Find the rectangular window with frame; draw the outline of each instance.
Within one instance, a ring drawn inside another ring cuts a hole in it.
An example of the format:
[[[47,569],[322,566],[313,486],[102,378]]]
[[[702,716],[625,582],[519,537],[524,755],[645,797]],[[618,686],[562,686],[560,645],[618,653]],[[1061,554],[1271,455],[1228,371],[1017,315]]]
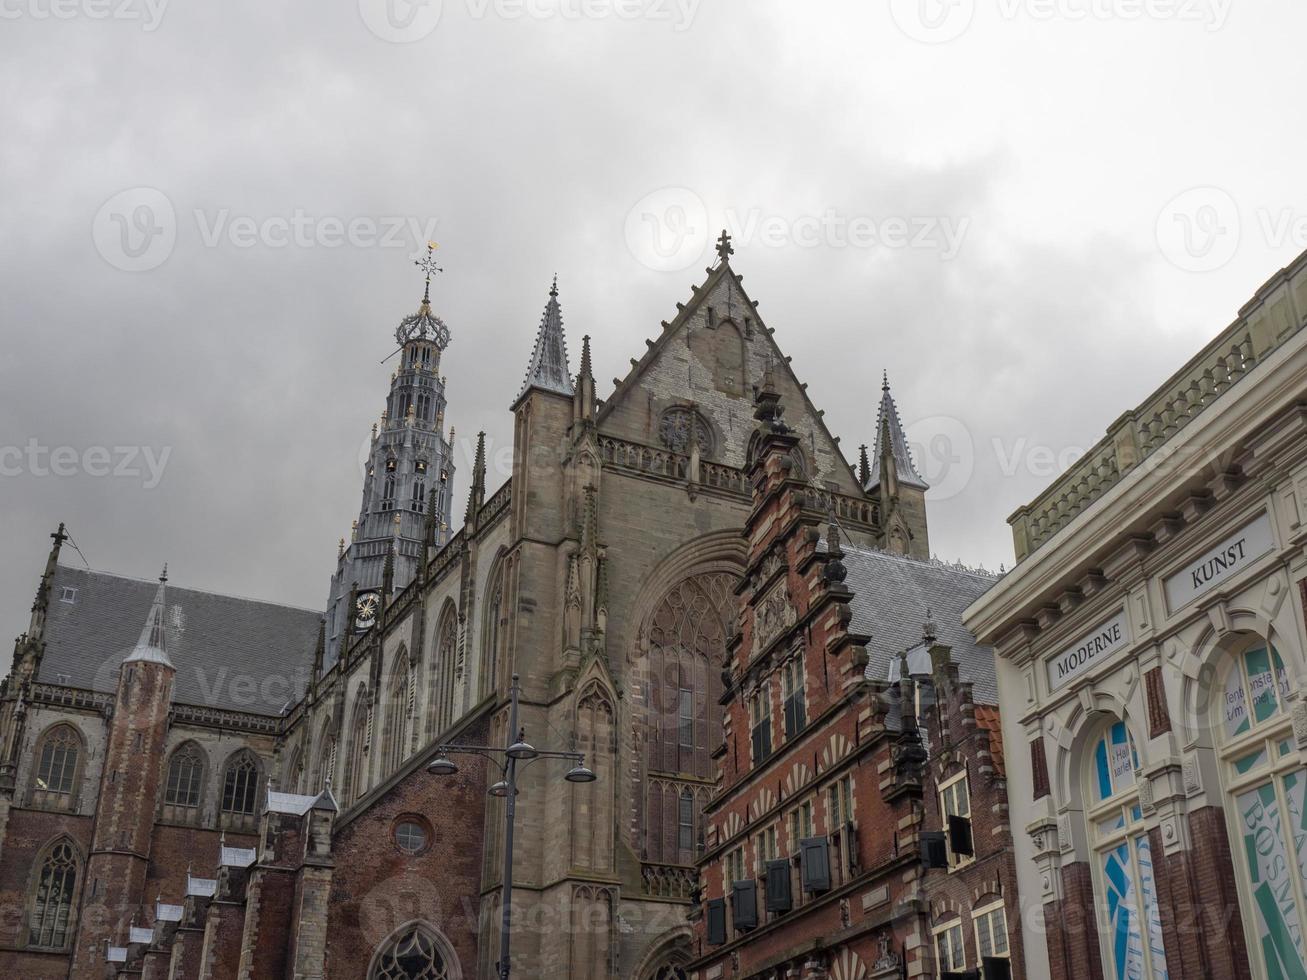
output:
[[[986,957],[1009,958],[1009,949],[1004,905],[1001,901],[974,911],[972,916],[976,937],[978,955],[982,960]]]
[[[679,693],[678,712],[678,738],[680,749],[693,752],[694,746],[694,723],[693,712],[694,694],[691,690],[681,689]]]
[[[782,669],[782,689],[784,705],[784,719],[785,735],[788,740],[803,730],[806,725],[805,682],[803,660],[800,654],[791,659]]]
[[[954,836],[950,829],[951,817],[964,818],[967,822],[967,832],[968,844],[970,839],[970,805],[967,773],[964,771],[944,782],[939,789],[940,804],[944,829],[948,834],[949,845],[948,850],[949,866],[951,870],[974,860],[974,856],[970,854],[954,853]]]
[[[679,797],[678,806],[678,846],[683,851],[691,851],[694,846],[693,810],[693,797],[689,791],[685,789]]]
[[[764,684],[754,695],[751,702],[751,712],[753,721],[751,735],[753,762],[755,766],[765,761],[772,754],[771,731],[771,709],[768,685]]]
[[[756,835],[755,841],[756,853],[756,863],[759,875],[764,874],[766,863],[777,859],[778,855],[777,830],[774,824]]]
[[[831,833],[839,831],[848,823],[853,820],[852,775],[847,775],[831,785],[827,788],[828,806],[828,813]]]
[[[734,882],[744,880],[745,872],[744,851],[743,847],[737,847],[727,854],[725,864],[726,887],[729,889]]]
[[[938,967],[940,972],[960,972],[965,970],[965,954],[963,940],[963,930],[961,920],[959,919],[933,930],[935,941]]]

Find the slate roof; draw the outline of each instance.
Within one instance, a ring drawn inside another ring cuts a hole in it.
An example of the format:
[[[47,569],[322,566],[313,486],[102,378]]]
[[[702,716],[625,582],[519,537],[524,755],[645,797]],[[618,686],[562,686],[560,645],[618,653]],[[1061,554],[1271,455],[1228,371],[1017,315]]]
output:
[[[853,590],[851,631],[872,636],[866,647],[870,659],[865,673],[869,679],[898,680],[898,654],[921,647],[923,626],[928,610],[936,628],[937,642],[950,646],[962,680],[972,682],[975,703],[998,705],[993,649],[979,645],[962,624],[962,612],[997,581],[996,577],[957,566],[844,545],[843,563],[849,571],[844,584]],[[917,674],[916,658],[910,657],[910,668]],[[922,672],[930,672],[926,658]]]
[[[279,715],[287,703],[301,697],[310,676],[321,612],[179,588],[169,585],[166,591],[166,650],[176,669],[173,702],[268,715]],[[38,681],[106,692],[115,691],[119,666],[135,647],[158,590],[158,583],[61,565],[55,569],[45,630],[46,646]],[[71,602],[62,600],[65,588],[77,590]]]

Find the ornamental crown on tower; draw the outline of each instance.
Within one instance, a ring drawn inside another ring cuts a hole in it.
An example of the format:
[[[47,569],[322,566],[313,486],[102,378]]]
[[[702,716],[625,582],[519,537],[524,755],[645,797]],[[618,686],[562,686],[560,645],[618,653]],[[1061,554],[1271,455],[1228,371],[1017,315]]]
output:
[[[450,330],[441,318],[432,312],[429,295],[432,274],[444,271],[434,260],[434,252],[438,246],[436,242],[427,242],[427,254],[414,262],[425,274],[424,295],[418,312],[403,319],[396,331],[397,342],[402,346],[415,341],[424,341],[433,342],[442,352],[447,346],[450,339]]]

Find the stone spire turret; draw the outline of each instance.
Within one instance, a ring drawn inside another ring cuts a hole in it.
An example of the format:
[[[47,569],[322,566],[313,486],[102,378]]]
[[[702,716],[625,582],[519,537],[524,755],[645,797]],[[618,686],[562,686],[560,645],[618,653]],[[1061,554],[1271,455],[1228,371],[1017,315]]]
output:
[[[402,319],[395,333],[400,361],[392,377],[385,410],[368,443],[361,506],[354,533],[340,554],[328,601],[325,668],[330,668],[351,625],[350,583],[358,582],[358,600],[372,607],[382,588],[386,564],[392,565],[391,586],[396,594],[416,578],[424,554],[442,546],[448,540],[453,476],[453,429],[447,439],[442,432],[446,405],[444,377],[440,375],[440,359],[450,340],[450,330],[431,309],[430,286],[433,275],[441,270],[434,260],[435,243],[429,243],[425,257],[416,263],[425,274],[423,296],[417,312]],[[356,625],[360,630],[369,625],[366,617]]]
[[[166,651],[166,625],[165,621],[167,569],[166,564],[159,577],[159,582],[149,615],[136,645],[123,662],[153,662],[172,667]]]
[[[593,425],[596,407],[595,384],[591,366],[590,335],[584,335],[583,342],[580,369],[577,376],[576,389],[574,396],[574,420],[589,425]]]
[[[925,491],[929,486],[916,469],[890,388],[886,371],[882,381],[882,395],[878,409],[875,457],[879,463],[884,460],[889,460],[893,468],[893,475],[898,485]],[[882,482],[884,465],[872,472],[868,466],[870,480],[863,485],[866,491],[875,490]]]
[[[484,502],[485,496],[486,463],[485,454],[485,432],[481,430],[478,434],[478,439],[471,484],[465,514],[465,525],[471,525],[475,523],[477,514]]]
[[[560,306],[558,299],[557,280],[555,276],[537,334],[533,351],[522,386],[514,402],[520,401],[532,387],[571,397],[575,394],[568,361]]]

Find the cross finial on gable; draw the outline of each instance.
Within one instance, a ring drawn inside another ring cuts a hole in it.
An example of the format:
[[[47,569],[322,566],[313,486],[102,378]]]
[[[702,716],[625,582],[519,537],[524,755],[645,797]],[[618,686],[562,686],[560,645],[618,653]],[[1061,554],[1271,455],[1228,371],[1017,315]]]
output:
[[[727,230],[723,230],[716,244],[716,251],[719,258],[723,263],[727,262],[729,258],[734,252],[731,242],[731,238]]]

